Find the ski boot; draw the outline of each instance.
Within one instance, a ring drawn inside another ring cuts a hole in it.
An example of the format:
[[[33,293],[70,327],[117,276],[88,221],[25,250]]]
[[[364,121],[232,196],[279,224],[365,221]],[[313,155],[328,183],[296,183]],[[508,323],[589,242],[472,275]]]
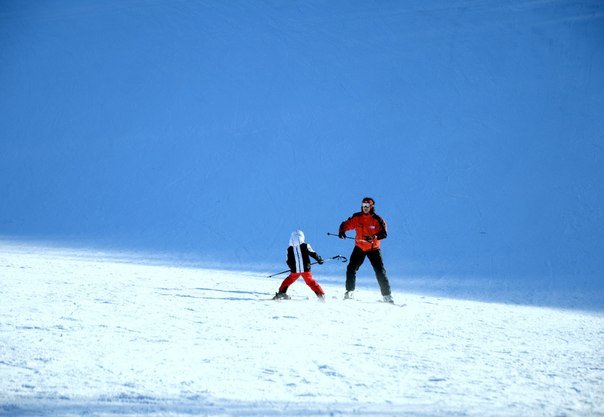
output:
[[[384,302],[394,304],[394,302],[392,296],[389,294],[383,296],[383,300]]]
[[[277,292],[273,298],[273,300],[288,300],[292,298],[290,296],[283,292]]]
[[[325,301],[325,295],[323,294],[317,294],[317,298],[319,302],[325,303],[326,299]]]
[[[353,298],[354,291],[346,291],[344,296],[344,300],[350,299],[354,299]]]

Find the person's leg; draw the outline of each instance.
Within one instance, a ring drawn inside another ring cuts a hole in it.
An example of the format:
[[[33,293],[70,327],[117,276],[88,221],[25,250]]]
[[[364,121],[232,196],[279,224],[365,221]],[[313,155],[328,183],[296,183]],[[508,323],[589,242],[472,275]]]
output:
[[[279,288],[279,293],[286,293],[288,288],[303,274],[299,273],[295,273],[291,272],[284,280]]]
[[[324,295],[324,292],[322,288],[319,284],[313,277],[311,271],[302,273],[302,276],[305,282],[311,289],[315,294],[320,295]]]
[[[356,286],[356,273],[364,261],[366,254],[359,247],[355,246],[352,253],[350,257],[349,263],[347,267],[346,274],[346,291],[354,291]]]
[[[371,263],[375,272],[378,283],[380,287],[381,293],[384,296],[391,294],[391,290],[390,286],[384,266],[380,249],[372,251],[367,252],[367,256]]]

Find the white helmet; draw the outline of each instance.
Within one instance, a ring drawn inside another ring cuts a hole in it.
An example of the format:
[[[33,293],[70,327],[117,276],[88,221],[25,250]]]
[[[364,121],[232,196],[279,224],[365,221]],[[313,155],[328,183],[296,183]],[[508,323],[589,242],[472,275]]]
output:
[[[305,237],[303,231],[299,230],[295,230],[297,231],[292,232],[290,239],[290,246],[298,246],[304,243]]]

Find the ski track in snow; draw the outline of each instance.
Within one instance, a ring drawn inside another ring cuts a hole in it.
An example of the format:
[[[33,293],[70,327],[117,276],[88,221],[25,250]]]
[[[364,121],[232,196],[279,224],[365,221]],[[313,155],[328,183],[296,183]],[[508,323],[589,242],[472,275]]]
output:
[[[392,294],[403,307],[379,303],[378,285],[356,291],[358,300],[342,301],[343,286],[324,285],[328,302],[319,304],[301,279],[289,289],[294,301],[270,301],[280,282],[254,274],[135,264],[34,250],[3,248],[0,255],[0,415],[21,416],[48,415],[293,415],[522,416],[604,416],[604,314],[460,300],[401,293]]]

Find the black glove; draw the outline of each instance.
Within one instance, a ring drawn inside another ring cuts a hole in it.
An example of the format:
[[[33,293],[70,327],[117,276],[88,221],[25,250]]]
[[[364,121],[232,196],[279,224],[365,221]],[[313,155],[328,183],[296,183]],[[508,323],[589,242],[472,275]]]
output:
[[[375,238],[375,236],[373,235],[370,236],[368,235],[364,237],[364,239],[365,241],[370,242],[374,240]]]
[[[323,264],[324,262],[323,258],[319,256],[318,257],[317,261],[319,265],[320,264]]]
[[[346,237],[345,231],[340,231],[338,235],[340,237],[338,238],[345,239]]]

